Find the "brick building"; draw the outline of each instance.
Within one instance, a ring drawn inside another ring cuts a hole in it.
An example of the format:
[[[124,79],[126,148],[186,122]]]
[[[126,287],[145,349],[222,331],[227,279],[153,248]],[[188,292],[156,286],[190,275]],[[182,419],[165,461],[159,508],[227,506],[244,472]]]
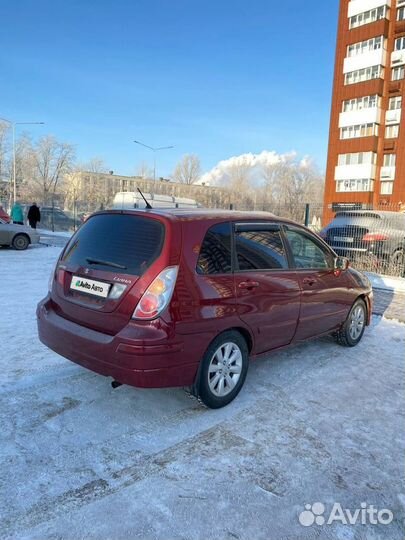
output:
[[[341,0],[339,17],[327,167],[326,175],[324,220],[329,222],[336,210],[343,208],[375,208],[395,210],[405,209],[405,123],[403,110],[405,101],[405,0]]]

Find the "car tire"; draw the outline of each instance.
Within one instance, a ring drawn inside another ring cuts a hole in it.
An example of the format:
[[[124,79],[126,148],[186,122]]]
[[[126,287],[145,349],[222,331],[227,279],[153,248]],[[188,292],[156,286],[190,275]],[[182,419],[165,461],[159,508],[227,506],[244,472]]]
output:
[[[14,249],[19,250],[26,250],[28,247],[30,243],[28,236],[24,234],[18,234],[13,238],[12,243],[12,245]]]
[[[249,357],[248,347],[245,339],[238,331],[230,330],[219,335],[210,345],[205,353],[200,366],[196,388],[197,397],[208,407],[213,409],[220,408],[230,403],[239,393],[244,383],[248,369]]]
[[[336,340],[341,346],[354,347],[359,343],[364,333],[367,321],[367,308],[363,299],[359,298],[353,305],[346,320],[339,331],[335,334]]]

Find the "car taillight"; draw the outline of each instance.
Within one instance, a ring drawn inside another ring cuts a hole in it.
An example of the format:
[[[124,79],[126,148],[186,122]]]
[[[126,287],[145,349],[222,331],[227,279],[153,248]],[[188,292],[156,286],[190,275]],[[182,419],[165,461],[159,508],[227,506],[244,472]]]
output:
[[[140,299],[136,308],[131,318],[138,319],[152,319],[158,316],[168,305],[171,299],[175,286],[178,270],[178,266],[171,266],[162,271],[152,282]]]
[[[390,238],[386,235],[381,233],[368,233],[364,235],[362,240],[366,242],[385,241],[389,239]]]

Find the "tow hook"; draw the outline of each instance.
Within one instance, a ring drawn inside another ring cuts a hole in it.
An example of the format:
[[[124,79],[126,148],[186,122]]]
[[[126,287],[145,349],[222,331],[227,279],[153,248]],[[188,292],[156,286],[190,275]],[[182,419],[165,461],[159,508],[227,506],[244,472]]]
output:
[[[121,386],[123,384],[115,380],[114,379],[111,383],[112,388],[115,389]]]

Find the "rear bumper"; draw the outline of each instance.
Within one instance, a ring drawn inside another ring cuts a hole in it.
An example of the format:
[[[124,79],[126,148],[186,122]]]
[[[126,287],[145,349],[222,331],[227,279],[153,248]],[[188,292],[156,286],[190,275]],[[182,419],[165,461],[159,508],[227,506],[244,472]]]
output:
[[[121,332],[114,336],[95,331],[65,319],[56,313],[48,296],[38,304],[37,311],[38,334],[41,342],[54,351],[68,359],[90,370],[105,376],[110,376],[122,383],[138,387],[151,388],[186,386],[192,385],[195,379],[199,363],[207,346],[205,340],[197,339],[194,335],[177,337],[165,332],[164,324],[157,330],[158,340],[146,340],[140,338],[140,329],[135,322],[130,322]],[[148,337],[151,333],[149,328]]]
[[[374,245],[369,245],[371,246],[366,248],[354,247],[347,247],[337,246],[330,244],[332,248],[337,254],[337,255],[346,257],[350,259],[357,258],[370,258],[380,260],[386,260],[390,257],[390,253],[386,251],[386,246]]]

